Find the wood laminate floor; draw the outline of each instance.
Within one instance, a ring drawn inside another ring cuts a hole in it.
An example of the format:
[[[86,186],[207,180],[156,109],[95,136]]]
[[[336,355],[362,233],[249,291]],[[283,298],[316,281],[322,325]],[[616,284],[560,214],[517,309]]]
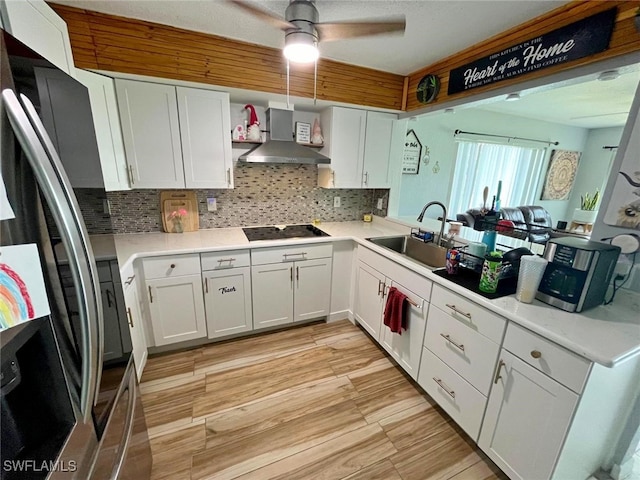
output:
[[[191,350],[149,358],[142,379],[141,388],[154,462],[152,478],[178,480],[215,479],[424,480],[429,479],[478,480],[507,478],[477,447],[461,429],[358,327],[346,321],[314,324],[277,332],[209,345]]]

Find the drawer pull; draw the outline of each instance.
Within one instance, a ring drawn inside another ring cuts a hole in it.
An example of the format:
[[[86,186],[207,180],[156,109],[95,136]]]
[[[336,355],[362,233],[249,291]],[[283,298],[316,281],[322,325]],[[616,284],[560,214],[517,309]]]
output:
[[[500,374],[502,367],[506,365],[504,361],[500,359],[494,380],[494,384],[497,384],[500,379],[502,378]]]
[[[540,351],[536,350],[534,350],[530,353],[533,358],[537,359],[541,358],[542,355]]]
[[[234,258],[228,258],[226,259],[220,259],[219,258],[218,263],[221,264],[225,262],[228,262],[230,266],[231,263],[236,261],[236,259]]]
[[[129,276],[125,282],[126,285],[130,285],[133,281],[135,279],[135,275],[131,275],[133,276]]]
[[[170,268],[173,269],[176,267],[176,264],[170,264]]]
[[[130,308],[127,308],[128,322],[130,326],[131,327],[133,328],[134,326],[132,317],[131,310]]]
[[[440,336],[441,336],[445,339],[451,344],[460,350],[464,352],[465,350],[464,346],[463,344],[459,344],[452,340],[448,334],[445,334],[441,333]]]
[[[450,397],[455,399],[455,392],[444,385],[444,384],[439,378],[435,377],[433,377],[433,380],[447,393]]]
[[[307,252],[301,252],[297,253],[286,253],[282,255],[286,258],[292,256],[300,256],[305,257],[303,256],[307,255]]]
[[[460,310],[454,305],[450,304],[447,304],[445,305],[456,313],[464,316],[471,320],[472,316],[470,313],[468,313],[464,312]]]

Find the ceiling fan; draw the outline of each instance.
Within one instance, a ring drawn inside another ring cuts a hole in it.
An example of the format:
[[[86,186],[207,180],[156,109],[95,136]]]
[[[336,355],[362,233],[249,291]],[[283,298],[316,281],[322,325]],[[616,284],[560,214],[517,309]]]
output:
[[[236,6],[277,28],[285,31],[285,46],[283,53],[288,60],[299,63],[307,63],[316,61],[319,55],[317,46],[318,42],[323,42],[385,34],[403,33],[406,25],[405,15],[369,20],[319,23],[319,14],[316,8],[314,0],[291,0],[285,11],[284,19],[270,12],[257,7],[245,1],[239,0],[229,0]]]

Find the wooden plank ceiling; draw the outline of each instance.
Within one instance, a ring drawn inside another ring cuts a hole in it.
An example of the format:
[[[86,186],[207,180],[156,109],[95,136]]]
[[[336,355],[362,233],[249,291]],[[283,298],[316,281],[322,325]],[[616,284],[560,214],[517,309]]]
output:
[[[80,68],[95,69],[204,83],[221,86],[282,94],[286,93],[286,67],[280,50],[149,22],[111,15],[55,4],[49,4],[68,24],[75,65]],[[404,77],[399,75],[322,59],[318,63],[317,99],[401,110],[404,90]],[[295,96],[313,98],[313,66],[297,66],[291,66],[290,93]]]
[[[318,64],[317,97],[322,100],[398,110],[415,110],[425,106],[416,99],[416,87],[421,78],[428,73],[439,75],[441,81],[441,91],[431,105],[466,97],[625,54],[640,51],[640,34],[634,26],[634,16],[640,5],[640,1],[602,0],[576,0],[411,74],[407,77],[323,59]],[[54,4],[49,4],[68,24],[74,59],[77,67],[158,77],[281,94],[286,92],[285,64],[280,50],[159,24]],[[598,54],[449,96],[447,92],[450,70],[510,46],[556,29],[615,6],[619,8],[609,48]],[[313,66],[292,66],[290,85],[292,95],[309,98],[313,97]]]

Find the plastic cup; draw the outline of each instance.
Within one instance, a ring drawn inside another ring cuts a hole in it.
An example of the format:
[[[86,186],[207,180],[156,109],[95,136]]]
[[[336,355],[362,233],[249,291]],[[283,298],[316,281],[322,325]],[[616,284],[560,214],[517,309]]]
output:
[[[548,260],[538,256],[528,255],[521,257],[520,262],[516,295],[516,299],[523,303],[532,303],[535,297],[537,290],[546,268]]]
[[[467,262],[476,268],[480,269],[482,265],[484,257],[486,253],[487,247],[484,243],[476,242],[471,242],[468,246],[467,252],[472,256],[467,257]]]

